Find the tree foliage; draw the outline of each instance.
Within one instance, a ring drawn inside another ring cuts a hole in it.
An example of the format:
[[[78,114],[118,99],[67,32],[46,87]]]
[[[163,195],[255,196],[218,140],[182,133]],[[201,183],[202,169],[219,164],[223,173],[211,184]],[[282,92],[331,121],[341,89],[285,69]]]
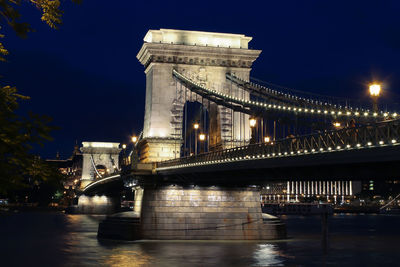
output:
[[[10,86],[6,86],[0,85],[0,195],[6,196],[16,192],[16,190],[26,189],[30,187],[40,188],[40,185],[59,183],[61,174],[54,168],[38,157],[32,154],[32,149],[37,145],[42,145],[47,141],[52,140],[50,133],[56,128],[50,125],[51,119],[47,116],[35,114],[31,112],[23,116],[18,110],[20,102],[29,100],[31,98],[17,93],[17,88]],[[62,24],[62,13],[59,0],[0,0],[0,24],[10,26],[19,37],[26,37],[29,32],[33,31],[29,23],[24,21],[19,10],[22,5],[30,5],[38,10],[41,14],[41,20],[53,29],[57,29]],[[9,53],[5,46],[0,41],[0,61],[5,61],[5,56]],[[73,0],[71,1],[79,3],[81,0]],[[0,34],[0,39],[5,37]]]
[[[26,116],[18,114],[17,110],[19,106],[19,102],[24,101],[30,98],[19,94],[18,95],[16,87],[5,86],[0,88],[0,194],[6,194],[8,191],[17,189],[26,186],[26,180],[29,179],[32,181],[39,178],[44,181],[51,178],[54,173],[45,162],[34,156],[31,152],[35,145],[42,145],[47,141],[52,140],[50,133],[56,128],[50,125],[51,119],[44,115],[39,115],[29,112]]]
[[[9,26],[15,31],[18,36],[22,37],[26,37],[29,32],[33,31],[33,30],[29,23],[25,22],[20,14],[19,9],[23,4],[28,4],[37,9],[41,14],[41,20],[53,29],[57,29],[62,23],[62,15],[63,13],[60,7],[61,2],[58,0],[0,0],[0,24]],[[0,61],[5,61],[5,56],[9,53],[2,42],[0,42]],[[80,0],[72,0],[72,2],[79,3],[82,1]],[[4,38],[4,35],[0,34],[0,38]]]

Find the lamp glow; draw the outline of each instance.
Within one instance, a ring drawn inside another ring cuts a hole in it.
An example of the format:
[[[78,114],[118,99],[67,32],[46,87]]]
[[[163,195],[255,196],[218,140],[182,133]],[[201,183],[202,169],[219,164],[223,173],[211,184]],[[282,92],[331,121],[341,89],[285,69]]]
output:
[[[371,96],[379,96],[381,89],[381,85],[377,84],[371,84],[369,87],[369,91]]]
[[[250,118],[249,123],[250,123],[250,127],[255,127],[256,123],[256,119],[254,118]]]
[[[333,123],[334,127],[336,127],[337,128],[341,126],[340,122],[335,122]]]
[[[204,141],[205,139],[205,134],[201,133],[203,134],[199,134],[199,139],[200,141]]]

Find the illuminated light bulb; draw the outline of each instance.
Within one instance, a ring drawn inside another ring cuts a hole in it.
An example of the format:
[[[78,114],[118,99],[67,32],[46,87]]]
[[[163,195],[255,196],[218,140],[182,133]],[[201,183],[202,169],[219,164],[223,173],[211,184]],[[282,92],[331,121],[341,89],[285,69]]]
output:
[[[368,116],[368,112],[366,112],[365,111],[364,116]]]
[[[320,147],[320,151],[323,151],[325,149],[321,148]]]
[[[382,145],[385,143],[383,141],[379,141],[379,144]]]
[[[377,116],[378,114],[377,113],[373,113],[373,116]]]
[[[310,150],[313,152],[315,152],[315,149]]]
[[[394,139],[390,141],[393,143],[395,143],[398,142]]]
[[[385,118],[386,117],[388,116],[388,113],[385,113],[383,114]]]
[[[378,84],[371,84],[369,87],[369,89],[371,96],[377,96],[379,95],[381,90],[381,86]]]
[[[393,117],[396,117],[397,115],[397,113],[393,113]]]
[[[333,149],[330,147],[328,147],[328,150],[331,151]]]
[[[350,148],[351,146],[349,144],[345,147]]]
[[[355,115],[358,116],[359,114],[359,112],[355,112]]]
[[[351,115],[351,112],[348,112],[345,114],[350,115]]]
[[[321,113],[321,110],[316,111],[319,113]]]
[[[358,144],[355,146],[360,147],[361,147],[361,144]]]
[[[367,145],[370,146],[373,144],[370,142],[368,142]]]
[[[338,114],[339,115],[341,115],[343,113],[339,111]]]
[[[329,112],[326,110],[325,109],[324,114],[327,114]]]
[[[340,150],[341,148],[341,146],[337,146],[337,149]]]
[[[291,151],[290,154],[293,155],[294,153],[295,152]]]

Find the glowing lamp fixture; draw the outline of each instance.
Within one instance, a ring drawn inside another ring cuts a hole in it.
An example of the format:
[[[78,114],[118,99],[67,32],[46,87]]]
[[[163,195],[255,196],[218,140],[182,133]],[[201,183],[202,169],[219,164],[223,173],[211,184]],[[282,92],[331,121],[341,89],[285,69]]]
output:
[[[255,127],[256,123],[256,119],[255,118],[251,118],[249,119],[250,127]]]
[[[138,138],[136,136],[132,136],[131,140],[132,140],[133,143],[136,143]]]
[[[199,129],[199,124],[198,123],[194,123],[194,126],[193,124],[194,129],[197,129],[195,130]]]
[[[379,96],[381,89],[381,85],[377,84],[371,84],[369,87],[369,91],[371,96]]]
[[[126,149],[126,144],[123,144],[122,147],[124,149]]]
[[[201,133],[200,135],[199,133],[199,139],[200,141],[204,141],[205,139],[205,134]]]
[[[333,123],[334,127],[340,127],[341,126],[340,122],[335,122]]]
[[[266,143],[270,142],[270,137],[264,137],[264,142]]]

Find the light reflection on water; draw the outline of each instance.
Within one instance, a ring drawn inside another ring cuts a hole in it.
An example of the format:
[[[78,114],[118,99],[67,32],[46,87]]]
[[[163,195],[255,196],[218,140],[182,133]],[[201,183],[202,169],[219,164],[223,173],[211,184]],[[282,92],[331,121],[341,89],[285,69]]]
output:
[[[284,216],[283,220],[287,223],[290,239],[281,241],[248,242],[236,241],[145,241],[130,242],[100,241],[96,238],[98,223],[105,217],[84,215],[65,215],[61,213],[18,213],[16,214],[0,215],[0,255],[5,266],[339,266],[385,266],[395,262],[400,262],[400,251],[397,245],[400,239],[400,216],[346,215],[334,215],[329,220],[329,252],[325,255],[321,245],[321,226],[319,217]]]

